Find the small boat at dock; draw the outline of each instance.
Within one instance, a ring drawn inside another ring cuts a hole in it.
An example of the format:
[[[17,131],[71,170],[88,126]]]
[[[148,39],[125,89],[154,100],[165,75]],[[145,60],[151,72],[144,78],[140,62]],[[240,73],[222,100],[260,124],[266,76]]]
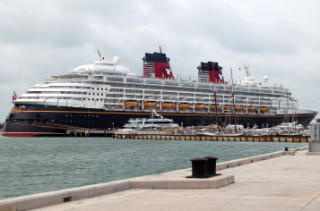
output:
[[[136,134],[146,132],[146,131],[156,133],[156,132],[161,133],[161,130],[166,130],[174,128],[178,128],[180,126],[176,123],[174,123],[172,119],[165,118],[159,114],[154,110],[153,109],[150,118],[130,118],[128,122],[124,125],[122,129],[115,130],[115,134]]]

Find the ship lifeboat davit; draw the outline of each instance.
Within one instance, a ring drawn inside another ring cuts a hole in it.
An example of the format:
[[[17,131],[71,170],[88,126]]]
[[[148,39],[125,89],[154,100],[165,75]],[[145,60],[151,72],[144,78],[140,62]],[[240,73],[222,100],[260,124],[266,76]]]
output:
[[[212,111],[219,110],[219,105],[213,104],[209,106],[209,109]]]
[[[156,107],[156,102],[150,101],[146,102],[144,102],[144,108],[149,109],[157,108]]]
[[[195,110],[205,110],[206,108],[207,107],[203,104],[196,104],[195,106]]]
[[[252,106],[248,106],[247,109],[248,112],[256,112],[257,111],[256,107]]]
[[[183,110],[190,109],[190,104],[188,103],[179,103],[178,108],[180,109],[178,110]]]
[[[268,111],[270,109],[267,107],[260,107],[259,109],[260,113],[264,113]]]
[[[162,109],[174,109],[174,103],[168,102],[162,102],[161,105]]]
[[[131,100],[126,101],[124,103],[124,107],[127,108],[132,108],[130,109],[138,107],[138,105],[139,105],[137,101]]]

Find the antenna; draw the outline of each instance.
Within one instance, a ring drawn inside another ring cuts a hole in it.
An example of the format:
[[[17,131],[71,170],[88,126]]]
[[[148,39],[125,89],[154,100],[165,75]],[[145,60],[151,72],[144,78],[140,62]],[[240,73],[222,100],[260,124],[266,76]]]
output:
[[[162,50],[160,45],[159,48],[160,53],[162,53]]]
[[[97,52],[99,56],[100,61],[105,59],[104,58],[103,56],[102,58],[102,56],[99,49],[97,47]]]

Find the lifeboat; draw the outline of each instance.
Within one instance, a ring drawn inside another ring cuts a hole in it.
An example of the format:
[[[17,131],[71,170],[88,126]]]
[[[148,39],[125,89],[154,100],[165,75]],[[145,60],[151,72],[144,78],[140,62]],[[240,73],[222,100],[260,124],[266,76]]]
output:
[[[188,103],[179,103],[178,107],[180,111],[181,110],[190,109],[190,104]]]
[[[235,107],[235,111],[243,111],[244,109],[244,107],[242,106],[236,105]]]
[[[174,103],[166,102],[162,102],[161,105],[162,109],[173,109],[174,107]]]
[[[268,111],[270,109],[267,107],[260,107],[259,110],[261,113],[264,113]]]
[[[248,106],[247,109],[248,112],[256,112],[257,108],[256,110],[256,107],[252,106]]]
[[[217,108],[219,111],[219,105],[212,104],[214,105],[210,105],[209,108],[211,110],[215,111]]]
[[[224,105],[223,108],[225,110],[231,110],[231,106],[229,105]]]
[[[134,108],[138,107],[138,102],[133,100],[129,100],[124,102],[124,107],[127,108]]]
[[[196,104],[195,106],[195,110],[205,110],[206,106],[203,104]]]
[[[20,113],[22,111],[17,108],[18,107],[13,107],[11,110],[11,113]]]
[[[147,109],[151,109],[156,108],[156,102],[152,101],[147,101],[149,102],[144,102],[144,108]]]

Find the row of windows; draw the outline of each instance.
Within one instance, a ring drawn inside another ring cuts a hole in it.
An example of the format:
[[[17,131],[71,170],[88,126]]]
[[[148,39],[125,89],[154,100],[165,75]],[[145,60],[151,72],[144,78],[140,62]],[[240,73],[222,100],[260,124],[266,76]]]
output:
[[[109,85],[116,86],[126,88],[145,89],[149,89],[168,90],[172,90],[172,87],[158,86],[139,85],[127,84],[113,84],[115,83]],[[175,90],[178,91],[185,91],[195,93],[201,93],[205,92],[209,93],[213,91],[211,90],[206,90],[190,88],[182,87],[176,87]],[[253,95],[260,96],[271,97],[272,95],[265,93],[260,93],[259,91],[255,93],[249,92],[237,92],[236,91],[237,95],[248,95],[248,93],[250,93],[251,97]],[[225,90],[223,87],[219,87],[223,89],[219,90],[224,93],[222,94],[230,94],[231,96],[232,91],[231,87],[225,87]],[[278,95],[273,95],[274,97],[278,97]],[[217,94],[219,93],[218,91]]]
[[[272,94],[272,90],[267,88],[255,88],[239,87],[235,86],[234,89],[235,90],[243,92],[254,92],[264,94]],[[211,85],[202,84],[198,84],[197,88],[205,88],[201,91],[208,91],[208,89],[218,90],[219,91],[228,90],[232,91],[232,86],[227,86],[219,84]],[[151,84],[159,85],[163,84],[164,86],[161,86],[162,88],[163,89],[165,85],[174,86],[179,86],[179,83],[175,81],[147,80],[144,86]],[[143,79],[137,78],[128,78],[127,81],[128,83],[144,83]],[[182,82],[181,84],[184,89],[188,87],[196,87],[196,84],[188,82]],[[283,91],[276,91],[275,89],[274,93],[277,94],[283,94]],[[133,86],[137,86],[138,85],[134,84]],[[123,81],[123,78],[121,78],[121,81]],[[118,81],[120,81],[118,77]]]
[[[68,118],[98,118],[101,116],[97,114],[65,114],[65,117]]]

